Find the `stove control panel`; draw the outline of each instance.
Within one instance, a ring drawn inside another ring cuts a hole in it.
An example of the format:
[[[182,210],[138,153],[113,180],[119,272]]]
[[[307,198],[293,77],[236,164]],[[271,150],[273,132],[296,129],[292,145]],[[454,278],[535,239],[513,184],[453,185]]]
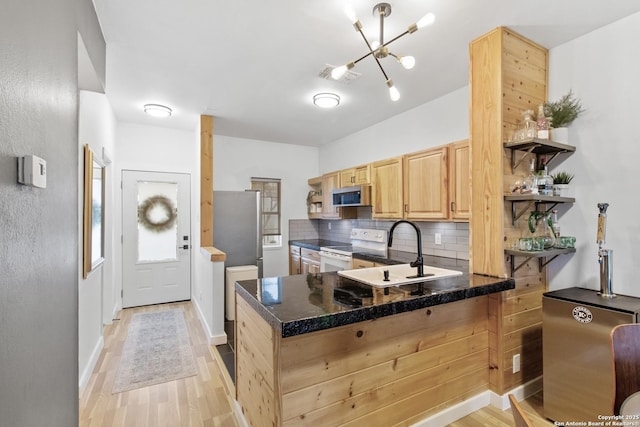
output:
[[[371,229],[365,229],[353,228],[350,236],[352,241],[355,240],[373,242],[382,243],[386,244],[387,240],[387,230]]]

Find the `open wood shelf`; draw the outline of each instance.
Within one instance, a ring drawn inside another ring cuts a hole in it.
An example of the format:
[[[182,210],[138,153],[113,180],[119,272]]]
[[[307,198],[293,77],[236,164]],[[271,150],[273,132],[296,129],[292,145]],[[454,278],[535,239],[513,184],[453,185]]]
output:
[[[512,195],[505,195],[503,200],[510,202],[512,207],[512,224],[515,225],[516,221],[526,212],[530,209],[532,205],[535,205],[535,210],[539,212],[539,205],[543,204],[547,205],[545,211],[549,212],[557,205],[561,203],[574,203],[576,199],[571,197],[551,196],[535,194],[514,194]],[[519,211],[517,211],[516,204],[525,202],[527,204]]]
[[[576,148],[570,145],[557,142],[551,140],[535,138],[530,138],[525,140],[513,142],[508,142],[504,143],[504,147],[512,150],[511,155],[511,165],[512,171],[516,169],[519,164],[525,159],[527,155],[533,153],[537,156],[544,155],[553,155],[549,158],[547,158],[547,165],[560,153],[571,153],[575,152]],[[516,160],[516,151],[524,151],[520,158]]]
[[[528,262],[530,258],[538,258],[539,264],[539,271],[542,271],[543,267],[555,259],[557,256],[576,252],[576,248],[550,248],[550,249],[539,251],[528,251],[508,249],[504,250],[506,255],[510,256],[511,272],[511,277],[513,277],[515,272]],[[514,261],[516,256],[527,258],[516,267]]]

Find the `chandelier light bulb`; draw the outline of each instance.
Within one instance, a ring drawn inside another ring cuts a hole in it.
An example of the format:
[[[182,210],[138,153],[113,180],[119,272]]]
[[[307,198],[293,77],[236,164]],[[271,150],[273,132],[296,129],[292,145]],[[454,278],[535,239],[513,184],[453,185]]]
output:
[[[347,70],[347,66],[346,65],[342,65],[333,69],[331,72],[331,76],[334,80],[338,80],[339,79],[345,74]]]
[[[386,83],[389,89],[389,91],[390,99],[395,102],[399,100],[400,96],[400,95],[399,91],[395,87],[391,79],[388,79]]]
[[[371,39],[365,35],[361,22],[357,18],[354,9],[349,5],[345,6],[344,9],[346,15],[352,23],[354,28],[363,39],[369,51],[359,58],[344,65],[338,66],[333,68],[330,73],[333,80],[345,80],[346,73],[353,68],[355,64],[370,56],[375,60],[386,82],[391,100],[395,102],[400,99],[400,93],[395,87],[383,67],[382,60],[390,56],[394,57],[407,71],[415,67],[416,59],[412,56],[399,56],[389,51],[388,45],[394,42],[405,35],[414,33],[419,29],[430,25],[435,22],[435,15],[432,13],[427,13],[418,21],[409,25],[405,31],[385,42],[384,29],[384,20],[391,15],[391,5],[388,3],[377,3],[373,9],[373,15],[379,17],[379,39],[375,40]]]
[[[339,80],[347,71],[351,69],[355,66],[355,62],[348,62],[347,64],[334,68],[331,72],[331,77],[335,80]]]
[[[398,56],[398,61],[404,68],[408,70],[413,68],[415,65],[415,58],[412,56]]]
[[[345,13],[351,23],[355,24],[358,20],[357,16],[356,16],[355,12],[352,7],[348,5],[348,6],[345,7]]]
[[[435,15],[432,13],[428,13],[420,19],[416,24],[418,28],[423,28],[434,23],[435,19]]]

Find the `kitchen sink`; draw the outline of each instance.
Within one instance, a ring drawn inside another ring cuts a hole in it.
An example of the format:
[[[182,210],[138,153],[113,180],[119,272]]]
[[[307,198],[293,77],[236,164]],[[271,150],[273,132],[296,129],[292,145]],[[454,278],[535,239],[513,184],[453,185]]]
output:
[[[417,273],[417,268],[411,267],[410,264],[398,264],[392,265],[360,269],[338,271],[338,275],[363,283],[376,287],[388,287],[428,281],[438,279],[462,275],[462,272],[458,271],[428,266],[424,266],[424,277],[415,277]],[[385,281],[385,271],[388,271],[388,280]]]

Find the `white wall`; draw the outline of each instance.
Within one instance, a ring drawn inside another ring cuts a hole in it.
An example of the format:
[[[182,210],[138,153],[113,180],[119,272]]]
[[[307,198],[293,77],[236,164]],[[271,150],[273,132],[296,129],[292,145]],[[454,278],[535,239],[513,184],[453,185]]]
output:
[[[115,163],[115,171],[118,187],[122,176],[122,170],[133,170],[184,173],[191,175],[191,243],[193,248],[199,248],[199,198],[200,178],[199,167],[195,166],[199,158],[200,145],[195,130],[191,132],[156,126],[148,126],[129,123],[118,123],[116,131],[116,140],[115,149],[117,156]],[[114,236],[119,242],[122,231],[122,208],[121,191],[119,190],[114,204],[117,213],[114,223]],[[116,270],[116,292],[119,299],[122,286],[122,250],[121,245],[117,243]],[[196,253],[192,249],[191,260],[192,284],[194,279]],[[121,298],[118,304],[121,308]]]
[[[439,98],[341,139],[324,145],[320,149],[320,172],[324,173],[355,166],[461,140],[469,138],[469,87],[466,86]]]
[[[280,178],[282,197],[282,234],[283,248],[264,250],[264,277],[288,275],[288,219],[298,219],[307,217],[306,199],[309,189],[306,179],[318,176],[318,148],[214,135],[214,190],[244,190],[250,188],[250,177]]]
[[[549,99],[555,100],[570,89],[580,98],[587,111],[570,126],[570,144],[576,146],[576,152],[560,163],[555,162],[554,171],[566,170],[576,174],[572,184],[577,201],[571,207],[560,207],[561,234],[577,236],[577,254],[560,257],[550,264],[551,289],[556,289],[577,286],[599,289],[599,270],[596,239],[598,202],[609,202],[606,248],[613,249],[614,292],[640,297],[634,264],[640,259],[640,223],[637,218],[640,207],[638,180],[640,152],[640,134],[638,126],[638,103],[640,99],[640,58],[637,54],[636,42],[640,37],[640,14],[635,14],[608,26],[604,27],[550,51]]]
[[[103,324],[111,323],[116,302],[113,282],[114,264],[113,230],[114,204],[113,198],[115,181],[112,165],[107,165],[105,185],[104,263],[89,275],[85,281],[82,277],[82,262],[78,266],[78,308],[79,378],[80,388],[85,385],[94,367],[103,345]],[[88,144],[97,159],[102,159],[103,147],[113,157],[115,141],[115,117],[105,95],[93,92],[80,91],[78,136],[79,146],[78,182],[81,183],[78,198],[78,218],[83,219],[83,175],[84,171],[83,152],[84,145]],[[78,223],[79,240],[78,245],[78,258],[82,260],[83,242],[82,219]]]

